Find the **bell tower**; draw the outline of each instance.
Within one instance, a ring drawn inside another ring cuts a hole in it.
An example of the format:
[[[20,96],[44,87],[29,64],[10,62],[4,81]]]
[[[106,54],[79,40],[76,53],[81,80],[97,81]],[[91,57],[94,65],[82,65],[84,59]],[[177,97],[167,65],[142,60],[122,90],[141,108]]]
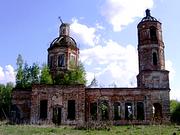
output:
[[[137,77],[137,79],[138,87],[143,88],[159,88],[168,89],[169,87],[169,71],[165,70],[165,66],[164,49],[164,45],[162,37],[162,33],[161,24],[157,19],[151,16],[150,11],[148,8],[146,11],[146,15],[137,26],[138,32],[138,48],[139,68],[139,73]]]
[[[67,23],[62,22],[62,20],[61,19],[61,24],[59,28],[59,36],[52,41],[49,48],[48,49],[48,65],[53,78],[57,77],[57,75],[61,74],[63,77],[63,74],[69,70],[73,70],[78,65],[79,53],[79,49],[77,46],[76,42],[70,35],[70,25]]]

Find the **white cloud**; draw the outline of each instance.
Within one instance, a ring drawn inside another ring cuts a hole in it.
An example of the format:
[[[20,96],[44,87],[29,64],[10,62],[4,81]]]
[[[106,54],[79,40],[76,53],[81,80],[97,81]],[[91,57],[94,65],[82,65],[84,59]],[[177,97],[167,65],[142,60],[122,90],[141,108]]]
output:
[[[105,46],[102,46],[98,45],[92,48],[88,49],[81,50],[81,61],[90,68],[87,75],[89,79],[90,78],[94,77],[91,75],[95,74],[96,77],[100,84],[107,86],[113,83],[114,83],[118,86],[135,86],[136,84],[136,77],[138,69],[137,60],[137,52],[135,47],[131,45],[125,46],[125,47],[111,40],[107,41]],[[88,76],[89,75],[90,73],[91,77]]]
[[[170,83],[174,80],[175,72],[175,70],[174,70],[172,62],[170,60],[166,60],[165,62],[166,70],[170,71],[169,76]]]
[[[105,27],[104,27],[98,23],[96,23],[96,28],[100,30],[105,30]]]
[[[97,44],[98,40],[99,40],[99,36],[97,35],[96,34],[96,28],[92,27],[89,27],[86,25],[79,23],[77,19],[72,19],[73,23],[70,25],[72,33],[78,42],[79,43],[83,43],[84,45],[91,46],[95,46],[93,45]]]
[[[0,81],[2,81],[4,77],[4,74],[3,69],[4,68],[0,67]]]
[[[14,69],[11,65],[6,65],[8,66],[5,66],[4,70],[1,66],[0,69],[0,83],[6,84],[7,82],[11,82],[15,83],[15,77],[16,75]]]
[[[176,99],[180,101],[180,88],[177,87],[171,84],[174,84],[174,81],[176,73],[174,68],[173,67],[173,63],[169,60],[167,60],[166,62],[165,60],[166,70],[170,71],[169,74],[170,88],[171,88],[170,95],[171,100],[172,99]]]
[[[91,48],[87,49],[81,50],[80,54],[80,58],[83,63],[84,63],[86,67],[88,84],[89,84],[92,79],[93,79],[95,75],[100,85],[108,87],[107,86],[114,83],[119,87],[123,87],[121,86],[128,87],[136,87],[136,76],[138,73],[138,55],[135,47],[131,45],[123,46],[116,42],[111,40],[105,42],[105,46],[97,45]],[[170,71],[170,85],[174,79],[175,73],[172,62],[169,60],[165,61],[166,65],[166,69]]]
[[[106,0],[106,1],[103,5],[101,11],[101,13],[112,26],[113,24],[113,30],[115,31],[119,31],[125,26],[131,23],[135,20],[136,17],[142,17],[145,10],[145,9],[154,7],[153,6],[153,0]]]
[[[170,95],[170,99],[174,99],[180,101],[180,88],[176,87],[171,87]]]

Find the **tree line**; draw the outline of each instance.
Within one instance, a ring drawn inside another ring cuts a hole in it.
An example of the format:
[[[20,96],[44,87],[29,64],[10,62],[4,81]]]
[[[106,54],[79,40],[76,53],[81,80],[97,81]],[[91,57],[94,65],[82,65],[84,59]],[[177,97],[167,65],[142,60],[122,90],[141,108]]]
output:
[[[50,70],[48,66],[49,65],[43,64],[41,68],[40,68],[38,64],[34,63],[33,62],[32,66],[27,66],[29,65],[25,62],[24,64],[22,56],[19,54],[17,58],[17,63],[16,61],[17,66],[16,83],[16,88],[29,88],[33,85],[31,84],[60,84],[64,85],[77,84],[86,84],[86,80],[85,78],[86,74],[83,66],[80,62],[78,66],[74,68],[74,70],[67,71],[64,73],[58,73],[53,79],[50,73]]]

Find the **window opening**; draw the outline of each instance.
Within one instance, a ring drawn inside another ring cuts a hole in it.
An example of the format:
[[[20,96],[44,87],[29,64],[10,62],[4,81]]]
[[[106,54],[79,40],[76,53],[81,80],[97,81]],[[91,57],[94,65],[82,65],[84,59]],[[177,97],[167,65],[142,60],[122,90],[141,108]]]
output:
[[[114,105],[114,120],[120,120],[121,118],[121,107],[119,102],[115,102]]]
[[[137,105],[137,120],[144,120],[144,106],[143,102],[138,102]]]
[[[152,41],[157,41],[157,39],[156,28],[154,27],[150,27],[150,36]]]
[[[97,103],[96,102],[94,103],[90,103],[90,112],[92,120],[97,120]]]
[[[153,52],[153,64],[156,65],[157,65],[157,56],[156,52]]]
[[[65,54],[60,54],[58,58],[58,67],[64,67],[65,65]]]
[[[101,113],[102,119],[103,120],[109,120],[109,114],[108,109],[109,111],[108,102],[106,101],[101,101],[100,106]]]
[[[132,105],[132,103],[125,103],[125,119],[128,120],[132,120],[133,118]]]

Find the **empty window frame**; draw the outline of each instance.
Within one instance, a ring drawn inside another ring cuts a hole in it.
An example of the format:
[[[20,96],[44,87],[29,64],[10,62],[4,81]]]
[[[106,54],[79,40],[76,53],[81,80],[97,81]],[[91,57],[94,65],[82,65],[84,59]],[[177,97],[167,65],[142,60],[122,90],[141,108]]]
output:
[[[90,103],[90,113],[92,120],[97,120],[97,103],[95,101],[94,103]]]
[[[157,41],[157,38],[156,29],[153,25],[151,28],[150,26],[150,33],[151,41]]]
[[[40,103],[40,119],[46,119],[47,118],[47,114],[48,102],[47,100],[41,100]]]
[[[144,106],[143,102],[137,102],[137,120],[144,120]]]
[[[119,102],[115,102],[114,105],[114,120],[120,120],[121,118],[121,107]]]
[[[101,116],[102,120],[109,120],[109,109],[108,102],[104,100],[103,101],[102,100],[100,104]]]
[[[65,54],[60,54],[58,57],[58,67],[64,67],[65,65]]]
[[[153,65],[157,65],[157,53],[155,52],[153,52]]]
[[[128,120],[132,120],[133,118],[133,112],[132,103],[125,103],[125,119]]]
[[[68,114],[67,119],[71,120],[75,120],[75,100],[68,100]]]

